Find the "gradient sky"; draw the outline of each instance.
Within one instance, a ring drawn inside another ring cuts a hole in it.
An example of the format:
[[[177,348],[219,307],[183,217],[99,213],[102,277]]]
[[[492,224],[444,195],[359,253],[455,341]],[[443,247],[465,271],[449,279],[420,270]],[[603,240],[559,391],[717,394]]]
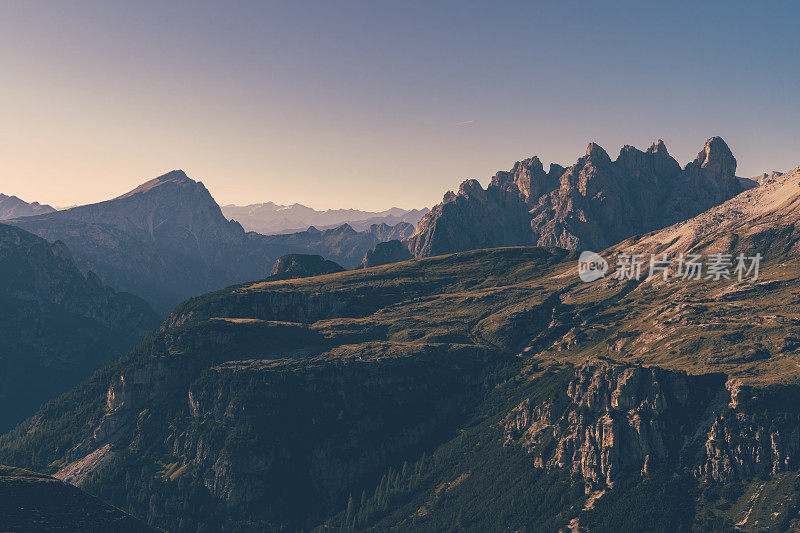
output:
[[[693,158],[710,135],[725,137],[739,162],[739,176],[791,169],[800,163],[800,3],[794,2],[607,2],[221,2],[0,1],[0,192],[61,206],[106,200],[171,169],[180,168],[205,184],[220,203],[299,202],[318,208],[352,207],[370,209],[431,206],[464,179],[476,177],[485,185],[491,175],[530,155],[567,165],[584,153],[588,141],[596,141],[615,157],[623,143],[645,148],[660,137],[682,165]]]

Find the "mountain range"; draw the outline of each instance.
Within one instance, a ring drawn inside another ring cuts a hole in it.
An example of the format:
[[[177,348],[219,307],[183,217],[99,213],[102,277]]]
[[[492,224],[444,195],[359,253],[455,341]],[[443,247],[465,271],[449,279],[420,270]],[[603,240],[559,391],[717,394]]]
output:
[[[320,211],[297,203],[289,205],[279,205],[271,202],[240,206],[230,204],[221,207],[223,214],[229,219],[238,221],[246,230],[265,234],[294,233],[312,226],[322,230],[336,228],[346,223],[358,231],[366,231],[374,224],[385,224],[392,226],[402,223],[407,223],[415,226],[429,210],[428,208],[408,210],[395,207],[384,211],[374,212],[351,209],[331,209]]]
[[[719,136],[708,140],[696,159],[682,168],[669,154],[664,143],[660,140],[643,152],[631,146],[624,146],[613,162],[604,149],[591,142],[585,155],[568,168],[552,163],[546,173],[539,158],[534,157],[517,162],[510,171],[498,172],[484,191],[477,179],[463,181],[457,193],[448,192],[442,201],[423,217],[406,243],[414,257],[426,257],[465,250],[516,245],[555,246],[568,249],[601,250],[630,236],[662,228],[691,217],[732,197],[754,184],[736,178],[736,160],[725,142]]]
[[[655,520],[664,531],[784,530],[799,526],[800,486],[797,458],[800,450],[800,311],[798,307],[800,168],[773,178],[689,220],[615,244],[602,252],[612,265],[618,252],[763,254],[759,279],[627,279],[609,274],[590,284],[578,278],[577,252],[559,248],[510,247],[470,251],[300,279],[252,282],[187,300],[129,354],[43,409],[32,419],[0,439],[0,463],[16,463],[68,481],[167,530],[226,529],[313,529],[438,531],[451,526],[475,530],[643,530]]]
[[[238,222],[228,220],[204,185],[191,179],[182,171],[176,170],[149,181],[123,195],[108,201],[8,221],[49,241],[60,241],[66,244],[81,270],[95,272],[106,285],[144,297],[159,313],[165,313],[184,299],[237,283],[266,277],[277,257],[290,253],[308,253],[322,255],[347,267],[355,266],[361,261],[365,253],[381,241],[406,237],[414,229],[410,224],[402,223],[392,227],[385,224],[374,225],[359,233],[347,224],[323,232],[314,228],[292,234],[267,236],[245,231]]]
[[[349,225],[274,236],[248,232],[225,215],[202,184],[175,170],[111,201],[12,221],[20,227],[0,225],[0,257],[7,303],[1,365],[7,365],[6,400],[26,399],[32,376],[45,376],[27,405],[42,405],[34,415],[0,437],[0,462],[44,473],[13,471],[11,477],[65,482],[168,531],[387,530],[643,531],[755,531],[800,529],[800,281],[800,169],[745,179],[736,177],[736,159],[717,136],[708,141],[695,160],[681,167],[659,141],[643,152],[626,145],[614,161],[594,143],[573,167],[549,166],[532,157],[495,176],[486,189],[469,179],[417,224],[374,224],[360,233]],[[759,277],[626,277],[617,261],[621,255],[760,257]],[[142,299],[106,288],[109,280],[156,297],[169,291],[170,301],[186,295],[160,322]],[[596,249],[610,269],[588,284],[579,277],[579,250]],[[77,489],[71,495],[86,510],[75,519],[98,520],[96,510]],[[43,405],[43,389],[69,386],[76,386]],[[108,518],[138,526],[108,507]],[[30,498],[41,501],[47,492],[33,486]],[[69,377],[49,385],[59,372]]]

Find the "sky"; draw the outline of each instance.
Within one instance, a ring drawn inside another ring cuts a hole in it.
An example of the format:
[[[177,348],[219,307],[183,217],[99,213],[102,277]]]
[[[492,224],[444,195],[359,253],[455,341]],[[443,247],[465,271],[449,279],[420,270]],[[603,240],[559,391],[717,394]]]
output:
[[[0,192],[59,206],[98,202],[121,194],[152,178],[178,167],[206,185],[219,203],[302,203],[320,209],[347,207],[374,210],[431,206],[466,178],[478,178],[485,186],[495,171],[510,169],[514,162],[537,154],[544,163],[572,164],[594,140],[614,157],[625,143],[644,149],[660,138],[682,165],[693,159],[709,136],[723,136],[739,162],[738,176],[748,176],[800,166],[800,2],[380,2],[271,2],[139,1],[135,2],[0,0]]]

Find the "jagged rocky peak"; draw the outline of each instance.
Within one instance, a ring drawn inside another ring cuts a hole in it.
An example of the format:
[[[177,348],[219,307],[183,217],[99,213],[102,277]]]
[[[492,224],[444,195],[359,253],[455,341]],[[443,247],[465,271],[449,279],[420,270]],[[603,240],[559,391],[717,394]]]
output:
[[[461,183],[458,194],[466,196],[473,195],[481,195],[485,192],[477,179],[468,179]]]
[[[414,231],[414,227],[412,224],[405,222],[401,222],[393,226],[391,226],[385,223],[376,224],[372,224],[369,229],[369,232],[377,238],[381,242],[396,240],[402,240],[411,235]]]
[[[346,223],[334,229],[326,230],[332,232],[332,234],[351,235],[358,233],[348,224]]]
[[[594,142],[590,142],[587,147],[585,156],[598,163],[610,163],[610,158],[607,152],[601,146]]]
[[[681,166],[669,153],[663,141],[659,140],[654,143],[644,152],[630,145],[624,145],[614,163],[633,177],[639,178],[643,176],[654,177],[672,177],[681,172]]]
[[[661,154],[669,155],[665,144],[663,140],[659,139],[651,145],[647,150],[648,153]]]
[[[475,179],[464,181],[457,193],[447,192],[443,202],[422,218],[407,244],[417,258],[478,248],[523,245],[554,246],[571,249],[603,249],[634,235],[656,230],[690,218],[735,196],[747,188],[735,177],[736,161],[723,139],[715,137],[708,140],[697,159],[683,167],[671,156],[662,140],[655,141],[645,152],[626,144],[615,161],[597,142],[588,143],[585,155],[567,169],[553,164],[546,174],[538,156],[517,162],[511,170],[498,172],[485,191]]]
[[[544,171],[542,162],[535,156],[524,160],[516,162],[510,171],[500,171],[492,178],[491,185],[504,189],[516,188],[516,190],[526,201],[532,196],[537,196],[542,193],[541,187],[541,183],[547,176]]]
[[[687,168],[694,166],[704,169],[711,175],[723,177],[735,176],[737,162],[728,146],[721,137],[715,136],[708,140],[705,144],[704,148],[698,154],[695,160],[687,165]]]

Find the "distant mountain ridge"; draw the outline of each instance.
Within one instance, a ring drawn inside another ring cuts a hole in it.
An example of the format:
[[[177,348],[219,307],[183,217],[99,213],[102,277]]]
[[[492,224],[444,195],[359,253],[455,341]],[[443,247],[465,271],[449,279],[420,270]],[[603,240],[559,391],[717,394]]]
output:
[[[6,220],[10,219],[54,212],[56,208],[36,202],[28,203],[15,196],[10,196],[0,193],[0,220]]]
[[[146,182],[128,193],[107,201],[31,217],[18,218],[8,222],[53,242],[58,240],[66,242],[81,270],[96,272],[105,283],[118,289],[142,296],[160,312],[165,313],[186,298],[235,284],[266,277],[275,259],[290,252],[321,255],[346,267],[355,267],[368,250],[384,240],[403,239],[413,231],[413,226],[407,223],[374,225],[359,233],[347,224],[324,232],[314,228],[293,234],[267,236],[245,231],[238,222],[228,220],[203,183],[192,180],[182,170],[175,170]]]
[[[537,156],[516,163],[511,170],[498,172],[485,190],[475,179],[463,181],[457,193],[448,192],[441,203],[424,216],[406,243],[414,256],[425,257],[466,250],[516,245],[554,246],[569,249],[602,249],[631,236],[662,228],[691,217],[731,198],[748,188],[735,176],[736,160],[725,142],[719,136],[709,139],[694,161],[682,168],[669,154],[663,141],[658,141],[644,152],[627,145],[622,148],[617,159],[612,161],[604,149],[594,143],[589,144],[585,155],[568,168],[553,163],[546,173]]]
[[[240,206],[231,204],[220,207],[227,218],[238,221],[247,230],[264,234],[293,233],[312,226],[321,229],[332,229],[346,223],[358,231],[365,231],[373,224],[382,224],[394,225],[404,222],[416,225],[429,210],[428,208],[408,210],[394,207],[384,211],[375,212],[352,209],[331,209],[320,211],[298,203],[290,205],[281,205],[270,202]]]

